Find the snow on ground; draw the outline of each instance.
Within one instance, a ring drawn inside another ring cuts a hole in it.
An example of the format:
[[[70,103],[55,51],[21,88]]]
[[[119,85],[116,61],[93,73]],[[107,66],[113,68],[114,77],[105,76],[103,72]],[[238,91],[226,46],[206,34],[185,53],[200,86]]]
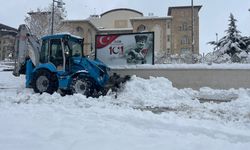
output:
[[[87,98],[82,95],[75,95],[62,97],[56,93],[52,95],[46,94],[35,94],[32,89],[27,89],[23,86],[25,81],[24,76],[17,78],[12,76],[11,72],[0,72],[0,149],[9,150],[52,150],[56,149],[65,150],[77,150],[81,149],[94,150],[100,149],[105,150],[112,150],[116,149],[123,150],[156,150],[174,149],[187,150],[202,149],[235,150],[248,149],[250,146],[250,89],[213,90],[208,88],[203,88],[199,91],[195,91],[191,89],[177,89],[173,87],[171,82],[165,78],[151,78],[147,80],[133,76],[132,78],[119,93],[117,98],[111,93],[106,96],[98,98]],[[212,95],[216,97],[235,97],[231,102],[223,103],[200,103],[196,97]]]

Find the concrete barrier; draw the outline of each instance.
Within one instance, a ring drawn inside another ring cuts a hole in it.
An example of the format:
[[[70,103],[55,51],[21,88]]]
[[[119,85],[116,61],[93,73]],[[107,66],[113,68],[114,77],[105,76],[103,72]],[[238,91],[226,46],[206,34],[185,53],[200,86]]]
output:
[[[236,88],[234,89],[243,88],[250,88],[250,69],[163,69],[159,68],[155,69],[148,69],[150,68],[143,69],[134,68],[130,69],[112,69],[112,72],[115,72],[123,76],[126,75],[135,75],[139,77],[145,78],[149,78],[150,76],[155,77],[165,77],[169,79],[173,84],[173,86],[180,89],[183,88],[191,88],[197,90],[201,88],[202,87],[209,87],[215,89],[225,89]]]

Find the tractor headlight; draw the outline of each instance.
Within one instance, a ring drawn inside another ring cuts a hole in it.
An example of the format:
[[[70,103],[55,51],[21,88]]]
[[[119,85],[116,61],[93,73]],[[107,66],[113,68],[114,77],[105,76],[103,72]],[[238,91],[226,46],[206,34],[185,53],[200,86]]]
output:
[[[98,79],[100,81],[102,81],[103,80],[103,76],[99,76]]]

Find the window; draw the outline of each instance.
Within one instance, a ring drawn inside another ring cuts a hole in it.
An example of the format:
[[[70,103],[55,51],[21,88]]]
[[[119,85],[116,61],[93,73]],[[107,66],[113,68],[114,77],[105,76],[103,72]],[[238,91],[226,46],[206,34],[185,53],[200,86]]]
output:
[[[171,38],[170,35],[167,35],[167,40],[169,43]]]
[[[184,35],[181,39],[181,43],[182,45],[190,43],[189,42],[188,36],[185,35],[185,37]]]
[[[42,43],[41,51],[40,56],[40,62],[43,63],[47,63],[48,62],[49,50],[49,44],[48,40],[44,40]]]
[[[82,56],[82,43],[79,41],[71,41],[70,40],[69,45],[72,50],[72,56],[74,57],[78,57]]]
[[[187,31],[188,29],[188,25],[185,21],[182,25],[183,29],[183,31]]]
[[[63,66],[63,54],[61,42],[61,39],[54,39],[50,41],[50,61],[56,66],[58,70],[61,70]]]
[[[167,50],[167,54],[170,54],[170,49],[168,48]]]
[[[171,25],[169,21],[167,24],[167,27],[169,30]]]
[[[144,25],[140,25],[139,27],[138,25],[137,32],[142,32],[146,30],[146,26]]]
[[[54,39],[56,40],[51,40],[51,48],[50,55],[53,57],[62,57],[62,51],[61,40],[59,39]]]
[[[183,54],[187,54],[191,53],[191,50],[187,48],[181,48],[181,49],[180,53]]]
[[[189,30],[192,30],[192,26],[189,26]]]
[[[83,53],[82,55],[83,51],[82,46],[82,43],[83,45],[82,40],[75,39],[72,39],[64,41],[64,49],[66,54],[71,57],[82,57]]]
[[[84,32],[83,28],[78,26],[77,28],[76,26],[76,32],[84,34],[82,33]]]
[[[184,21],[181,25],[180,27],[179,25],[179,31],[188,31],[189,29],[188,24],[185,22]]]

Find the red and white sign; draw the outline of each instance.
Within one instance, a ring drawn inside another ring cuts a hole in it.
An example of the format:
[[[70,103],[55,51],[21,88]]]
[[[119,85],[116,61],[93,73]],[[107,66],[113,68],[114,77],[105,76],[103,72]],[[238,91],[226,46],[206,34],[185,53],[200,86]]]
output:
[[[154,40],[154,36],[153,32],[148,32],[146,33],[142,33],[122,34],[100,35],[96,35],[96,58],[97,58],[102,61],[106,64],[111,66],[122,65],[144,64],[153,64],[153,60],[154,46],[153,42]]]

